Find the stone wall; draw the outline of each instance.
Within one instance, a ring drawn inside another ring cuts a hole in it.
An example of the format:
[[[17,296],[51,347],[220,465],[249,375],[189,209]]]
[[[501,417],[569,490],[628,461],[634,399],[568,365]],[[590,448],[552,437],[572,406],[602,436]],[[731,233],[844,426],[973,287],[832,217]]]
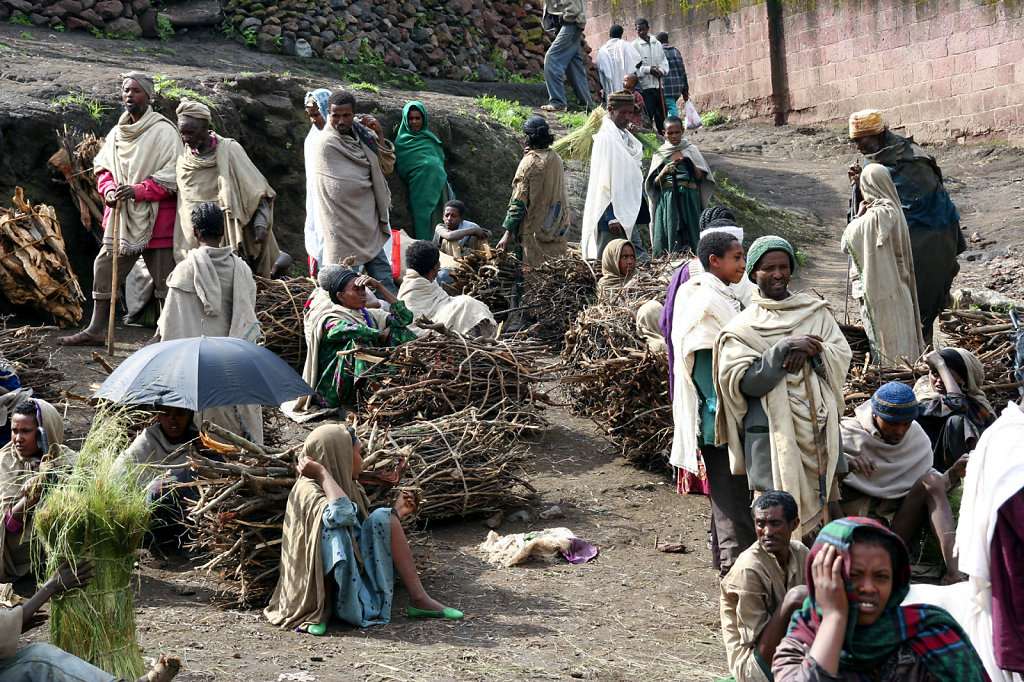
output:
[[[48,26],[52,28],[91,31],[132,38],[146,37],[153,38],[158,36],[158,11],[150,5],[150,0],[58,0],[0,0],[0,21],[28,22],[36,26]]]
[[[677,0],[591,0],[587,37],[590,45],[602,45],[612,22],[622,24],[631,38],[634,17],[647,16],[654,32],[665,29],[684,56],[694,100],[701,111],[715,109],[734,117],[768,117],[777,107],[780,119],[790,123],[834,124],[845,120],[850,112],[867,107],[883,109],[891,126],[914,134],[919,140],[996,138],[1024,144],[1024,5],[1016,0],[859,0],[837,3],[775,4],[780,17],[775,51],[770,40],[771,4],[749,4],[724,16],[716,16],[710,8],[682,11]],[[773,87],[773,55],[776,61]]]

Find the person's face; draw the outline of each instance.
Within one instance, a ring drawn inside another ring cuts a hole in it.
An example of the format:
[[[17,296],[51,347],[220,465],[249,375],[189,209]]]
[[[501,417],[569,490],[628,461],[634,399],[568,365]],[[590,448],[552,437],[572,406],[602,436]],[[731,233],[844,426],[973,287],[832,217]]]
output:
[[[622,249],[620,253],[618,264],[619,271],[623,276],[628,277],[632,275],[635,270],[636,264],[634,248],[630,245],[626,245]]]
[[[779,250],[772,250],[762,256],[754,271],[755,281],[761,292],[765,297],[775,300],[782,300],[788,296],[788,286],[791,276],[791,270],[789,258],[786,252]]]
[[[15,449],[22,458],[27,458],[41,455],[38,439],[38,424],[36,418],[30,415],[14,414],[11,421],[11,437]]]
[[[443,222],[447,230],[456,230],[463,220],[463,216],[457,208],[453,207],[445,207],[443,214]]]
[[[186,431],[193,417],[193,412],[187,409],[176,407],[163,407],[157,416],[157,421],[160,425],[161,429],[166,436],[173,441],[181,437]]]
[[[787,522],[784,516],[782,505],[777,505],[766,508],[755,508],[753,513],[755,529],[759,543],[764,550],[774,555],[788,550],[792,534],[800,521],[796,518],[791,522]]]
[[[201,149],[209,136],[209,132],[203,122],[187,117],[182,117],[178,119],[178,128],[181,139],[191,149]]]
[[[876,426],[883,439],[887,444],[894,445],[899,444],[903,439],[914,422],[912,421],[889,421],[881,418],[876,415],[872,415]]]
[[[721,258],[713,254],[710,258],[713,274],[726,281],[733,284],[739,283],[745,275],[746,258],[744,248],[739,240],[734,240]]]
[[[623,89],[632,92],[636,87],[638,83],[638,80],[635,74],[627,74],[623,79]]]
[[[121,95],[125,110],[133,117],[138,117],[145,113],[150,103],[150,98],[143,87],[136,80],[126,80],[122,87]]]
[[[682,125],[678,123],[672,123],[665,126],[665,135],[668,142],[673,145],[677,145],[681,142],[683,135]]]
[[[341,304],[345,307],[352,309],[361,309],[365,307],[367,298],[364,286],[355,284],[355,280],[351,280],[344,288],[341,293],[340,298]]]
[[[340,104],[342,105],[335,104],[330,106],[329,112],[332,126],[336,129],[339,134],[351,134],[354,117],[354,110],[352,104]]]
[[[647,42],[650,28],[649,30],[649,24],[637,24],[635,27],[638,37]]]
[[[851,140],[861,154],[874,154],[881,149],[882,134],[875,134],[858,137]]]
[[[409,112],[407,116],[408,126],[412,132],[419,132],[423,127],[424,118],[423,115],[418,108],[414,107]]]
[[[633,109],[632,105],[620,104],[611,108],[609,112],[609,118],[619,129],[623,129],[627,127]]]
[[[352,447],[353,467],[353,480],[357,480],[362,470],[363,462],[361,441],[354,439]]]
[[[320,111],[319,107],[315,101],[311,101],[306,103],[306,112],[311,122],[317,129],[322,130],[326,123]]]
[[[935,371],[934,369],[929,369],[929,380],[933,390],[940,395],[945,395],[947,392],[947,388],[939,375]],[[947,365],[947,368],[957,383],[961,388],[964,384],[963,378],[955,371]]]
[[[858,598],[859,605],[856,622],[858,626],[871,625],[879,619],[890,597],[893,587],[893,569],[891,557],[886,549],[877,544],[853,543],[850,547],[850,575],[852,584]]]

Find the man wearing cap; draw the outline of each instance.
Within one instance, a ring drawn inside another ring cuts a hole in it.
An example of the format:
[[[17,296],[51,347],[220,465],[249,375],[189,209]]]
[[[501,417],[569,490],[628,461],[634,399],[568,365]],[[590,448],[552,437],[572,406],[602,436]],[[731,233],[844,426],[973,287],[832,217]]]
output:
[[[645,18],[638,18],[635,22],[637,37],[632,43],[642,58],[636,73],[640,80],[640,86],[645,104],[645,111],[655,127],[655,131],[661,134],[665,117],[664,98],[661,79],[669,73],[670,66],[661,43],[651,38],[649,23]]]
[[[598,71],[602,89],[602,95],[606,103],[609,95],[621,89],[624,77],[629,74],[635,74],[638,65],[641,61],[640,55],[630,42],[622,39],[623,27],[615,23],[609,30],[609,40],[602,45],[598,52],[595,64]]]
[[[925,524],[929,522],[938,540],[946,566],[943,582],[952,583],[962,580],[954,552],[955,527],[947,491],[959,482],[966,469],[967,459],[963,458],[943,475],[932,467],[932,449],[929,438],[916,419],[918,412],[918,402],[911,387],[898,382],[890,382],[880,387],[870,399],[857,407],[854,416],[844,418],[841,423],[842,444],[849,470],[841,485],[841,506],[845,515],[869,517],[889,527],[909,544]]]
[[[960,226],[960,216],[943,185],[942,173],[934,157],[928,154],[910,137],[905,138],[891,132],[887,127],[880,112],[868,109],[853,113],[849,119],[849,137],[866,159],[864,163],[856,162],[848,169],[853,191],[849,220],[857,216],[862,200],[859,184],[862,167],[870,163],[878,163],[886,167],[896,188],[910,233],[910,242],[915,264],[915,274],[924,342],[931,345],[935,319],[947,304],[953,279],[960,269],[956,257],[967,248]]]
[[[270,277],[281,254],[273,232],[273,202],[276,194],[265,178],[251,161],[242,146],[233,139],[218,135],[210,130],[211,112],[205,104],[186,99],[177,107],[178,130],[185,145],[176,165],[179,194],[178,211],[179,219],[174,241],[175,261],[182,261],[190,250],[199,246],[191,227],[192,212],[200,203],[213,202],[221,207],[225,219],[224,244],[231,247],[250,267],[255,275]]]
[[[103,245],[94,262],[93,300],[94,305],[89,325],[83,331],[58,339],[62,345],[103,345],[106,341],[105,327],[109,316],[112,288],[123,285],[133,264],[141,254],[154,281],[156,299],[163,300],[167,294],[166,280],[174,265],[172,251],[175,220],[176,188],[174,165],[181,148],[181,141],[172,122],[152,109],[150,103],[154,90],[154,81],[149,75],[133,72],[122,75],[121,94],[125,109],[117,124],[107,136],[94,161],[98,190],[105,200],[103,223],[104,230]],[[113,255],[116,248],[118,263],[118,282],[113,282]],[[114,244],[115,228],[119,228],[118,244]]]
[[[747,473],[749,487],[757,493],[774,489],[788,491],[799,503],[800,533],[806,544],[813,539],[829,515],[828,502],[838,501],[837,471],[845,471],[838,423],[844,409],[843,385],[853,354],[826,301],[803,293],[790,293],[787,287],[796,264],[793,247],[779,236],[764,236],[755,241],[748,250],[746,274],[759,287],[749,306],[725,326],[716,339],[714,353],[714,385],[719,402],[716,418],[716,443],[728,443],[731,470],[735,474]]]
[[[584,258],[600,260],[606,245],[614,239],[626,238],[634,245],[637,259],[645,259],[648,255],[642,247],[638,225],[650,224],[650,216],[643,190],[644,180],[641,164],[643,152],[641,142],[626,129],[633,110],[633,94],[624,90],[609,94],[609,110],[593,140],[590,163],[590,173],[582,226],[581,248]]]
[[[567,77],[570,85],[579,102],[589,111],[593,106],[583,59],[581,53],[581,44],[586,23],[586,7],[583,0],[544,0],[544,19],[547,26],[554,29],[556,34],[544,57],[544,73],[549,102],[540,108],[545,111],[566,111],[565,89],[563,79]]]

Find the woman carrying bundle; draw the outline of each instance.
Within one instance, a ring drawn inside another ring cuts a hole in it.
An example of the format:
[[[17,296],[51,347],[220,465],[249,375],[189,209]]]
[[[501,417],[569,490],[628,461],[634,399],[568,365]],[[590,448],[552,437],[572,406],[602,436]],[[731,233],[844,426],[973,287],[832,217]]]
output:
[[[402,119],[394,140],[397,171],[408,188],[413,224],[412,236],[419,240],[432,240],[435,226],[442,222],[442,212],[446,202],[453,198],[444,166],[445,154],[441,140],[428,129],[428,117],[424,105],[416,100],[406,104],[403,110]]]
[[[396,570],[411,595],[407,613],[412,617],[460,619],[463,614],[432,599],[422,585],[400,521],[415,510],[416,503],[411,493],[401,492],[393,508],[368,509],[368,499],[358,479],[362,466],[362,447],[351,427],[335,424],[318,427],[307,437],[297,469],[300,475],[289,496],[285,514],[279,582],[264,613],[272,624],[318,635],[323,634],[332,615],[348,624],[361,628],[390,622]]]

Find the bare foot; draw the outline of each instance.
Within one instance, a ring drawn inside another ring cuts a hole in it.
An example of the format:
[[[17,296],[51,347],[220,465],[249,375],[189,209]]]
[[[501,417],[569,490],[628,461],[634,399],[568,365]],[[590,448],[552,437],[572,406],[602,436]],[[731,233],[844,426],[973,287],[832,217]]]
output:
[[[58,343],[63,346],[103,346],[106,342],[106,334],[90,334],[87,330],[83,330],[68,336],[58,338]]]
[[[182,664],[180,658],[176,657],[167,657],[162,653],[158,660],[151,670],[136,681],[139,682],[170,682],[177,674],[180,670]]]
[[[420,610],[443,611],[445,607],[444,605],[429,597],[429,595],[425,595],[420,598],[414,598],[410,597],[410,605]]]
[[[941,580],[941,585],[951,585],[966,581],[969,576],[959,571],[953,574],[944,574]]]

